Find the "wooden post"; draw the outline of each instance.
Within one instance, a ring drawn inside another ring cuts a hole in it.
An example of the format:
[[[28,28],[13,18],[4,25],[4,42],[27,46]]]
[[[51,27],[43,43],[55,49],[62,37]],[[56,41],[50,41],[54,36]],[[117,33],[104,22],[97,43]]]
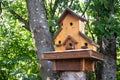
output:
[[[85,72],[63,72],[61,76],[60,75],[60,80],[86,80],[86,76]]]

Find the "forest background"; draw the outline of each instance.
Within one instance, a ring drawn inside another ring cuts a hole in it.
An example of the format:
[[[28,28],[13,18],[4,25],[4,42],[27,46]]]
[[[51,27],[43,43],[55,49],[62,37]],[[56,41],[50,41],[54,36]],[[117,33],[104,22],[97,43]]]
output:
[[[27,7],[26,6],[26,1],[24,0],[0,0],[0,80],[27,80],[41,80],[41,74],[39,68],[38,58],[37,57],[34,49],[34,45],[32,37],[32,35],[28,26],[29,24]],[[117,60],[116,58],[117,66],[117,80],[119,80],[120,78],[120,1],[118,0],[69,0],[42,0],[44,1],[44,5],[48,26],[52,36],[53,38],[53,36],[59,28],[59,27],[56,23],[59,17],[66,7],[68,7],[74,11],[78,14],[86,18],[88,21],[86,24],[86,33],[91,39],[97,43],[99,43],[98,39],[104,36],[113,36],[113,33],[116,38],[116,48]],[[112,10],[110,9],[113,8]]]

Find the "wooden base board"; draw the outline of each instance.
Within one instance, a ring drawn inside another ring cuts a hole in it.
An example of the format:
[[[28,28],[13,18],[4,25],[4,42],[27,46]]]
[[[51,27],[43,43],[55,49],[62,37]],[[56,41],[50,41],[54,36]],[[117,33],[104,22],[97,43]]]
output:
[[[94,71],[94,61],[93,60],[81,59],[73,59],[69,60],[54,60],[52,61],[53,65],[52,69],[53,67],[53,71]]]

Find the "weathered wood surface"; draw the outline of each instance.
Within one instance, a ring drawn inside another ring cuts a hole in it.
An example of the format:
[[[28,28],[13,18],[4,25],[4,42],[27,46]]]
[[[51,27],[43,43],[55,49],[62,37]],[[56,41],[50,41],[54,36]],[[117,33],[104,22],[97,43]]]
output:
[[[78,50],[73,50],[59,51],[51,52],[47,52],[41,55],[41,59],[52,60],[54,60],[57,59],[55,60],[60,59],[74,59],[87,58],[98,60],[103,60],[103,55],[95,51],[88,49],[80,49]]]
[[[56,64],[54,65],[53,66],[53,70],[56,71],[56,70],[59,71],[80,71],[80,60],[78,59],[79,60],[75,59],[76,60],[72,59],[74,60],[55,60],[55,62],[52,62]]]
[[[65,60],[55,60],[51,61],[53,62],[53,65],[52,70],[55,71],[77,71],[75,72],[80,71],[94,71],[94,61],[93,60],[85,59],[69,59]]]

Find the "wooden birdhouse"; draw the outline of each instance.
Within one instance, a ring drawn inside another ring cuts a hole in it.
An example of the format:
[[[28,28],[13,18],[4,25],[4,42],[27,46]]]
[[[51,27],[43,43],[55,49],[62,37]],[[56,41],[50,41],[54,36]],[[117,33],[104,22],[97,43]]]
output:
[[[54,37],[53,40],[55,44],[54,47],[55,47],[55,51],[43,53],[41,58],[44,60],[48,60],[52,61],[53,65],[53,70],[62,71],[94,71],[94,62],[97,61],[102,61],[103,59],[103,55],[97,52],[96,51],[98,45],[96,44],[91,40],[84,34],[84,22],[88,21],[87,20],[83,18],[69,9],[67,7],[66,9],[60,17],[57,23],[61,26],[60,27],[58,31]]]
[[[53,39],[55,44],[55,49],[56,51],[67,50],[71,47],[71,49],[77,49],[84,48],[88,48],[96,51],[96,49],[97,45],[84,34],[84,22],[88,21],[87,20],[78,15],[69,9],[67,8],[63,13],[59,19],[57,23],[58,23],[59,26],[60,24],[60,28],[56,34]]]

